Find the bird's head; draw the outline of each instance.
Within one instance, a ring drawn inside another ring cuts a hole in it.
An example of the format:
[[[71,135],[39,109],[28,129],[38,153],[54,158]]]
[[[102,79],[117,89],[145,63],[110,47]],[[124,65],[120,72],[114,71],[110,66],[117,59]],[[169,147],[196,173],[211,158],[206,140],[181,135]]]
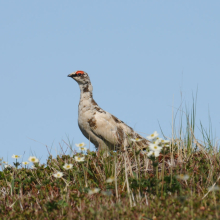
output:
[[[76,71],[68,75],[68,77],[70,77],[74,79],[78,84],[85,84],[90,83],[90,79],[88,75],[85,71],[77,70],[79,71]]]

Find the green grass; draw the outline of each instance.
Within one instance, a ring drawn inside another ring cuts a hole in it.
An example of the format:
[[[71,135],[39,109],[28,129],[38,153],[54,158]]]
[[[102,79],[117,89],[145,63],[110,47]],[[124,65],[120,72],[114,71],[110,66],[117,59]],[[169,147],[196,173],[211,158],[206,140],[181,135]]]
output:
[[[187,125],[184,132],[181,126],[181,131],[173,132],[171,139],[170,147],[163,148],[158,158],[149,158],[133,145],[129,150],[118,152],[111,152],[109,157],[103,157],[101,153],[97,156],[96,152],[87,152],[84,163],[75,161],[74,157],[82,154],[77,152],[72,156],[62,154],[54,158],[49,154],[46,165],[41,165],[35,164],[36,169],[32,169],[21,167],[18,160],[16,166],[18,167],[4,168],[0,173],[0,219],[121,219],[165,219],[220,219],[220,193],[217,187],[210,191],[207,187],[219,185],[220,171],[219,151],[210,134],[201,125],[201,132],[203,136],[203,140],[197,140],[194,133],[195,123],[195,114],[194,109],[191,118],[186,114]],[[65,163],[74,164],[70,170],[65,170],[63,167]],[[52,175],[58,171],[64,174],[61,178],[56,178]],[[188,175],[189,179],[185,180],[179,178],[181,174]],[[90,190],[96,188],[101,190],[93,195]],[[107,184],[106,180],[111,176],[113,181]]]

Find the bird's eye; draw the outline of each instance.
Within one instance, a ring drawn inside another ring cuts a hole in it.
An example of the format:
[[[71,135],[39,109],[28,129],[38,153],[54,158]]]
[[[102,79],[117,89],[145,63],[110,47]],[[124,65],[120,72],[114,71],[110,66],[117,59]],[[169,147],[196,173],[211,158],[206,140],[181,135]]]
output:
[[[78,73],[80,74],[76,74],[79,76],[81,76],[81,73]]]

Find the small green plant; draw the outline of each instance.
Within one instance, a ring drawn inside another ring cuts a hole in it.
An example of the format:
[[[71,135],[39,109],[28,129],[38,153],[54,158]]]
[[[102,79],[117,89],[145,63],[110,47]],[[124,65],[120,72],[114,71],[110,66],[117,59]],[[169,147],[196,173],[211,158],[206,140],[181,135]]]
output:
[[[157,131],[146,137],[152,142],[145,150],[134,148],[119,152],[109,152],[108,156],[87,150],[84,143],[77,144],[79,151],[70,155],[61,154],[54,158],[49,154],[46,164],[40,164],[37,157],[32,156],[25,162],[19,162],[21,156],[15,155],[11,156],[16,160],[13,166],[0,159],[2,170],[0,174],[0,219],[101,219],[184,219],[219,219],[220,186],[220,171],[219,148],[205,129],[201,125],[201,130],[204,140],[200,141],[195,138],[195,106],[190,117],[186,112],[187,125],[184,133],[182,125],[178,135],[174,132],[171,138],[159,138]],[[142,139],[130,139],[133,144]],[[66,144],[72,151],[73,147]]]

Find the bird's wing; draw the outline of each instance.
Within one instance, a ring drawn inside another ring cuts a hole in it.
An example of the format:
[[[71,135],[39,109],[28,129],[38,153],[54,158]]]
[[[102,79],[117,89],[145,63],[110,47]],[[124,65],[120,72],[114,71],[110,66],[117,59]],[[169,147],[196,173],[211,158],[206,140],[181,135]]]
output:
[[[121,122],[116,122],[111,114],[107,112],[103,111],[104,112],[96,112],[96,113],[88,122],[90,126],[91,131],[96,135],[103,140],[108,142],[112,145],[116,145],[121,144],[124,139],[124,132],[120,125]]]
[[[101,109],[101,110],[96,112],[96,113],[93,117],[88,120],[91,131],[105,142],[108,142],[110,145],[115,146],[129,146],[133,143],[131,143],[131,138],[138,138],[143,140],[135,143],[140,147],[146,147],[147,144],[148,146],[149,141],[142,137],[137,133],[130,127],[113,115]]]

